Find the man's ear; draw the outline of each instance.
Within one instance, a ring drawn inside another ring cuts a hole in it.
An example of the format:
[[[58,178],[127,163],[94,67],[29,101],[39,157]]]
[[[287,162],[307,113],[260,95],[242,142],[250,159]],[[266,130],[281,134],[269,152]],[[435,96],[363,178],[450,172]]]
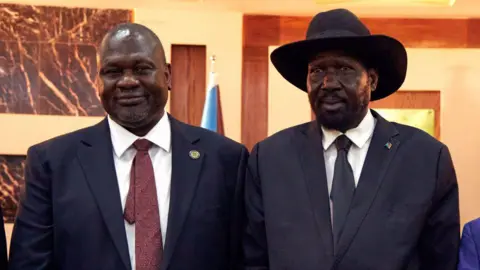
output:
[[[370,85],[371,91],[375,91],[378,85],[378,81],[379,77],[377,70],[371,68],[367,71],[368,79]]]

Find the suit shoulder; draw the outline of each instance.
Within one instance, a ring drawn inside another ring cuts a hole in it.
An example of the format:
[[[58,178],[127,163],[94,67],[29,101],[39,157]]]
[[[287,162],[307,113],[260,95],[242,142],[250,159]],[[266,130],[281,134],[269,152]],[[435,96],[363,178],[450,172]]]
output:
[[[447,146],[428,133],[418,128],[398,123],[392,121],[392,124],[396,127],[400,134],[400,135],[404,141],[408,141],[414,143],[419,147],[440,149]]]
[[[278,131],[264,139],[258,142],[256,145],[260,146],[261,144],[263,147],[271,145],[275,146],[287,144],[290,144],[293,137],[294,138],[298,133],[298,132],[306,130],[313,123],[311,122],[307,122],[298,125],[286,128],[282,130]]]
[[[178,123],[189,133],[196,134],[201,140],[203,146],[208,148],[217,150],[224,149],[235,151],[240,151],[247,148],[244,145],[232,139],[220,134],[204,128],[183,123]]]
[[[43,151],[50,149],[61,148],[69,147],[71,145],[77,142],[80,137],[81,137],[91,129],[94,127],[92,126],[88,127],[87,127],[56,136],[51,138],[35,144],[29,147],[29,150],[32,149]]]

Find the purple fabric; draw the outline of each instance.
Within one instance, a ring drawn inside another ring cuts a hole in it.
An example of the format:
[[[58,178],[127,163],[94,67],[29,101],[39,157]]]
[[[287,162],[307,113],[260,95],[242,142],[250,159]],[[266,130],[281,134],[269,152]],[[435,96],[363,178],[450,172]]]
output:
[[[458,270],[480,270],[480,218],[468,223],[464,226],[459,253],[459,259]]]
[[[148,151],[152,143],[143,139],[135,141],[134,146],[137,150],[132,166],[131,181],[125,209],[125,218],[130,224],[135,223],[135,248],[136,270],[159,270],[163,252],[162,245],[162,239],[155,181],[153,166]]]

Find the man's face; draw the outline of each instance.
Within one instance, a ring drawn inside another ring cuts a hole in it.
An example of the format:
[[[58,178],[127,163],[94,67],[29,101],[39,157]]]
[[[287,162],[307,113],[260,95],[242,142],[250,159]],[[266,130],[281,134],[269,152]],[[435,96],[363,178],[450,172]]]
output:
[[[377,73],[372,69],[368,70],[357,60],[352,57],[340,52],[319,53],[308,65],[307,88],[311,106],[316,115],[317,121],[323,126],[329,129],[334,129],[344,132],[349,129],[356,127],[362,120],[368,109],[371,91],[375,89],[378,79]]]
[[[103,105],[107,113],[119,124],[130,130],[136,130],[144,128],[151,129],[162,116],[168,97],[168,91],[170,87],[170,66],[166,64],[163,50],[160,43],[154,41],[150,36],[124,29],[119,31],[106,40],[102,45],[100,78],[103,84],[103,88],[100,94]]]

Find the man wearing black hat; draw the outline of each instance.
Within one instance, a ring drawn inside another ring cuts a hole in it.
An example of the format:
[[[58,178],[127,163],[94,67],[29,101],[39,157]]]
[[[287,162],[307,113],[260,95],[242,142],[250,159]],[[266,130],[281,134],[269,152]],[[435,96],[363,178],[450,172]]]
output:
[[[458,191],[455,169],[447,146],[418,129],[387,121],[368,107],[370,101],[385,98],[399,89],[405,79],[407,64],[407,54],[402,44],[393,38],[381,35],[372,35],[354,14],[344,9],[338,9],[317,14],[310,23],[305,40],[281,46],[271,54],[271,61],[285,79],[308,94],[311,106],[316,115],[315,121],[286,129],[256,144],[250,156],[246,180],[246,208],[248,219],[244,244],[246,269],[297,270],[451,270],[456,269],[460,233]]]

